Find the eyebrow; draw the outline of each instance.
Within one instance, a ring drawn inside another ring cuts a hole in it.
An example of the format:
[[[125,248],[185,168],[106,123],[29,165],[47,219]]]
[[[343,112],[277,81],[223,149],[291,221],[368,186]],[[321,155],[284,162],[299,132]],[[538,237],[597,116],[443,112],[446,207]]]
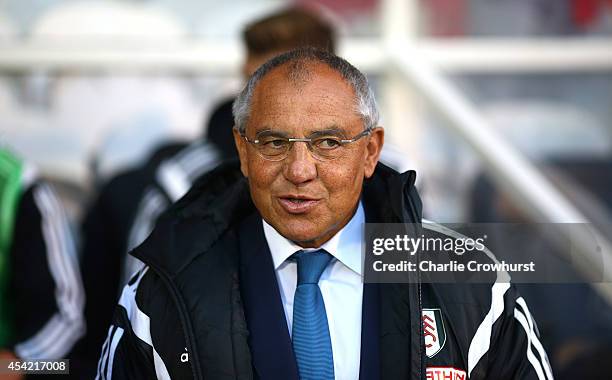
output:
[[[345,136],[346,132],[341,128],[333,126],[332,127],[320,130],[315,131],[306,136],[309,137],[314,137],[330,135],[338,135]],[[289,136],[289,134],[283,131],[274,130],[269,128],[266,128],[256,133],[257,138],[258,137],[277,136],[287,138],[292,137],[296,136]]]
[[[256,137],[258,138],[270,136],[277,136],[287,138],[290,136],[286,133],[281,131],[276,131],[268,128],[260,131],[256,133]]]
[[[308,136],[313,137],[331,135],[338,135],[345,136],[346,134],[344,130],[340,128],[334,127],[326,129],[315,131]]]

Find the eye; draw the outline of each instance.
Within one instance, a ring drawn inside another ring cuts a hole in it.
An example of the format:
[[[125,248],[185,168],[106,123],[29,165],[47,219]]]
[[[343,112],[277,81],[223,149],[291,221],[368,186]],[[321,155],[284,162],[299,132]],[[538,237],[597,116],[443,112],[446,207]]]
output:
[[[286,139],[284,139],[273,137],[269,137],[261,140],[261,144],[264,148],[269,149],[281,149],[287,146],[288,142]]]
[[[319,138],[314,141],[314,145],[318,148],[325,150],[329,150],[334,149],[340,146],[341,144],[339,139],[338,138],[330,137],[325,137],[323,138]]]

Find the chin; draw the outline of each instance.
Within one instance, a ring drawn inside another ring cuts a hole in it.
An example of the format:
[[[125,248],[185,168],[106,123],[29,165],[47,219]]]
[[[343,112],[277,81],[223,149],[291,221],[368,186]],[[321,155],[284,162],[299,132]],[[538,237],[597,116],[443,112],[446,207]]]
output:
[[[294,223],[282,221],[282,225],[278,226],[277,230],[286,238],[292,241],[301,245],[311,243],[315,241],[321,237],[322,233],[318,228],[312,228],[312,226],[304,226],[302,221],[297,226]]]

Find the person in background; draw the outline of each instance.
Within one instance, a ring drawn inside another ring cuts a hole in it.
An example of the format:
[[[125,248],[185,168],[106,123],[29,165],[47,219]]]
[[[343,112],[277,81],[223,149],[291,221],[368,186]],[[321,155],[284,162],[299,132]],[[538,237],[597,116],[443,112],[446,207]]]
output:
[[[42,360],[65,359],[75,343],[86,332],[83,312],[85,301],[74,240],[64,210],[48,184],[37,178],[33,168],[20,160],[7,150],[0,147],[0,359]]]

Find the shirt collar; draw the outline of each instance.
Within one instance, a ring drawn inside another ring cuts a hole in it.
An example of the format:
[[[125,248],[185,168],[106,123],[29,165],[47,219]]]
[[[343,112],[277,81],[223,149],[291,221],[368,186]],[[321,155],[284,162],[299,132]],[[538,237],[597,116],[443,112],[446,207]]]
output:
[[[357,210],[349,222],[327,242],[323,244],[320,248],[324,249],[340,262],[353,271],[362,276],[362,251],[364,232],[363,232],[365,217],[361,202],[359,202]],[[293,254],[303,248],[279,234],[272,226],[262,219],[264,234],[271,252],[275,270],[278,270],[281,265]],[[305,249],[308,250],[317,250],[315,249]]]

